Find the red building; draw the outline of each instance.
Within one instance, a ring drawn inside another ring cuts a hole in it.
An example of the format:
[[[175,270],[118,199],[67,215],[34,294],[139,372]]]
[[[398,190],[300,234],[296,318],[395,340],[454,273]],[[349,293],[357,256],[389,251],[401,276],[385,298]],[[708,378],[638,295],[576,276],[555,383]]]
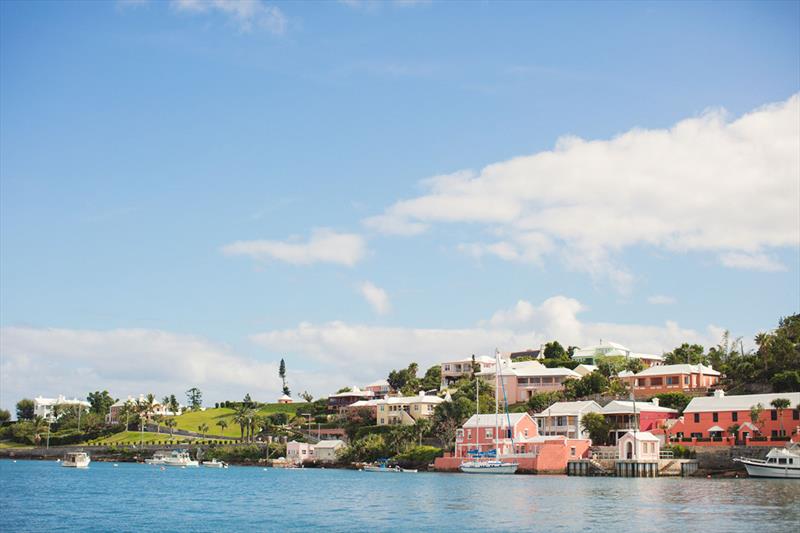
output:
[[[791,440],[800,440],[800,412],[797,408],[800,404],[800,393],[779,393],[748,395],[727,395],[721,390],[715,392],[714,396],[693,398],[684,411],[683,417],[668,430],[672,440],[699,445],[731,445],[735,444],[764,445]],[[779,397],[789,400],[789,407],[780,412],[770,404]],[[752,409],[760,405],[763,410],[755,420],[751,413]]]
[[[654,398],[651,402],[613,401],[602,408],[602,413],[613,428],[611,432],[611,442],[615,444],[617,440],[630,430],[649,431],[662,427],[666,420],[678,418],[678,410],[660,406],[658,399]]]

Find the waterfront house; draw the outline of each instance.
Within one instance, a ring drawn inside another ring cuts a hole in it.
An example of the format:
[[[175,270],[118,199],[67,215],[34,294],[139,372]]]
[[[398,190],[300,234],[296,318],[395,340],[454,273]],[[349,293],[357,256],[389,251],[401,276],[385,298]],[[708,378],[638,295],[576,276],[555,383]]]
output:
[[[720,373],[712,368],[701,364],[694,365],[690,364],[676,364],[674,365],[660,365],[651,367],[631,376],[624,377],[623,380],[632,385],[637,398],[642,397],[651,397],[658,394],[672,392],[682,392],[688,394],[704,395],[711,389],[718,385],[720,378]]]
[[[336,462],[337,457],[336,456],[337,451],[345,446],[345,443],[341,440],[325,440],[321,441],[314,446],[314,452],[316,460],[320,462],[327,462],[329,463]]]
[[[660,439],[651,433],[632,430],[627,432],[618,439],[618,459],[623,460],[652,461],[658,461],[660,458],[660,449],[661,443]]]
[[[677,440],[690,441],[695,445],[726,444],[757,444],[761,442],[767,443],[773,438],[787,440],[794,437],[800,441],[800,410],[796,409],[800,401],[800,392],[741,395],[727,395],[721,390],[716,390],[713,396],[699,397],[693,398],[684,411],[682,419],[671,428],[671,436]],[[779,397],[790,400],[790,407],[780,413],[772,407],[771,402]],[[764,408],[757,421],[751,420],[751,409],[759,404]]]
[[[288,442],[286,446],[286,460],[292,463],[299,464],[308,461],[312,461],[316,458],[314,453],[315,447],[313,444],[302,442],[293,441]]]
[[[470,356],[469,358],[460,359],[441,363],[441,388],[446,388],[453,385],[457,381],[465,376],[470,377],[473,371],[473,360]],[[479,366],[481,372],[489,371],[494,369],[496,363],[494,357],[484,356],[476,356],[474,362]]]
[[[377,399],[384,398],[391,392],[391,388],[387,380],[379,380],[369,384],[362,388],[364,391],[368,391],[373,393],[373,397]]]
[[[56,412],[60,409],[71,407],[78,407],[85,411],[91,407],[90,403],[76,398],[70,399],[65,398],[62,394],[55,398],[45,398],[41,396],[34,398],[34,416],[39,416],[45,419],[54,419],[58,417]]]
[[[350,390],[334,394],[328,397],[327,409],[331,412],[342,412],[342,409],[360,400],[368,400],[373,399],[375,395],[373,391],[367,390],[362,390],[354,385]]]
[[[431,395],[427,395],[422,391],[416,396],[409,396],[389,397],[375,401],[377,425],[414,425],[418,419],[432,417],[436,406],[446,400],[440,397]]]
[[[485,452],[496,449],[502,455],[508,455],[516,452],[511,443],[513,439],[517,445],[527,438],[539,436],[537,425],[533,418],[528,413],[511,413],[507,415],[483,414],[471,416],[456,433],[455,456],[464,458],[469,456],[468,452],[473,451]]]
[[[572,359],[585,364],[596,365],[598,360],[604,357],[623,357],[627,359],[633,358],[640,359],[646,367],[649,367],[663,364],[663,356],[659,355],[635,352],[620,344],[601,340],[599,344],[576,350],[573,352]]]
[[[533,417],[538,426],[539,434],[547,436],[562,435],[570,439],[579,438],[589,438],[589,434],[582,429],[581,424],[584,414],[592,412],[602,413],[602,408],[596,401],[583,401],[557,402]]]
[[[678,410],[660,406],[658,398],[654,398],[651,402],[635,401],[624,401],[614,400],[602,408],[602,413],[612,428],[610,434],[612,443],[616,443],[624,434],[631,430],[646,431],[657,429],[664,425],[666,420],[678,418]]]
[[[549,368],[536,361],[512,362],[505,357],[500,360],[499,378],[501,382],[499,393],[502,399],[504,393],[509,404],[525,402],[535,393],[542,392],[560,391],[564,389],[564,382],[568,379],[579,379],[580,375],[572,370],[563,367]],[[494,385],[496,368],[482,372],[478,375]]]

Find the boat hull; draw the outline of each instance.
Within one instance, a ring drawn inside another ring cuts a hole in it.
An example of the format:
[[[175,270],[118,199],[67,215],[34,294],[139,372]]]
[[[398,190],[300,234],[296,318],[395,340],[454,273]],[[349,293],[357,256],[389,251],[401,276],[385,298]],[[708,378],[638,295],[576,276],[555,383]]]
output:
[[[461,472],[469,474],[515,474],[518,468],[518,464],[514,463],[504,463],[502,464],[462,464],[460,467]]]
[[[789,468],[788,465],[775,465],[761,464],[745,461],[741,461],[745,466],[750,477],[771,478],[796,479],[800,480],[800,467]]]
[[[85,461],[78,461],[74,462],[70,461],[62,461],[61,466],[71,468],[88,468],[90,463],[90,459]]]

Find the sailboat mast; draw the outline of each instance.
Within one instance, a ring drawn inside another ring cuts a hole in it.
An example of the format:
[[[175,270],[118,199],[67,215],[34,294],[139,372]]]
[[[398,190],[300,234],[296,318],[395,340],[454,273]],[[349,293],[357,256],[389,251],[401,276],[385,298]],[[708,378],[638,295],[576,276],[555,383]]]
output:
[[[499,422],[498,418],[499,408],[499,376],[500,370],[499,351],[496,347],[495,356],[496,363],[495,380],[495,435],[494,433],[495,441],[495,447],[498,460],[500,455],[499,442]]]

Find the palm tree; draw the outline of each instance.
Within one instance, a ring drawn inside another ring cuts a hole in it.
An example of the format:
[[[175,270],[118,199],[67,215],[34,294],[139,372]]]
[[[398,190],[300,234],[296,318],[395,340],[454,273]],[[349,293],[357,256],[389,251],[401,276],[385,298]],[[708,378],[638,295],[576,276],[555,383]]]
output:
[[[761,416],[764,410],[764,406],[760,403],[757,404],[750,407],[750,417],[752,424],[756,426],[760,433],[760,422]]]
[[[176,427],[177,423],[175,419],[173,418],[167,418],[164,423],[170,430],[170,437],[172,438],[174,435],[174,428]]]
[[[245,439],[245,429],[248,423],[248,408],[242,405],[236,407],[233,417],[233,422],[239,425],[241,438],[240,438],[243,442]]]
[[[420,447],[422,444],[422,438],[431,430],[432,426],[432,421],[427,418],[421,418],[416,421],[414,428],[417,435]]]
[[[157,427],[157,433],[160,434],[160,427],[161,423],[164,419],[165,418],[161,415],[154,415],[152,418],[155,423]]]
[[[34,442],[41,442],[41,433],[49,429],[49,424],[47,420],[40,416],[35,416],[33,420],[32,428],[33,438]]]
[[[202,424],[198,426],[198,430],[201,434],[203,439],[205,438],[205,433],[208,431],[209,427],[207,423],[202,423]]]
[[[778,411],[777,412],[780,426],[781,437],[785,434],[783,423],[782,414],[783,410],[791,406],[791,400],[784,398],[777,398],[771,401],[771,406]]]
[[[220,419],[220,420],[216,422],[216,425],[220,427],[222,435],[223,434],[224,435],[225,430],[228,426],[228,422],[224,419]]]

